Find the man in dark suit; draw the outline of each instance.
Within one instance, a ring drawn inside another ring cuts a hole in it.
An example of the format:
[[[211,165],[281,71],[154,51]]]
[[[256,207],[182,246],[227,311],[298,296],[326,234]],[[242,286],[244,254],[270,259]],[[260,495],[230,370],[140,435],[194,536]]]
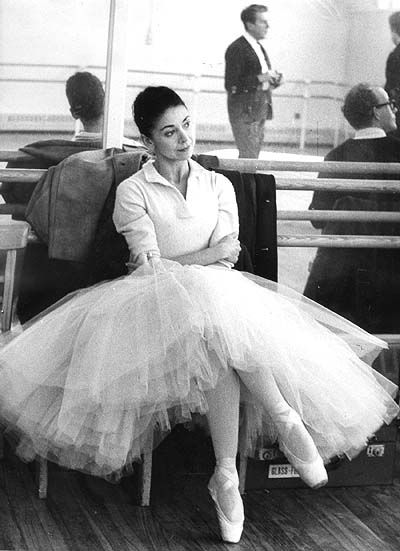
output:
[[[304,291],[304,295],[327,307],[371,332],[378,333],[400,332],[400,318],[398,305],[400,301],[400,255],[398,250],[383,249],[319,248],[313,262]],[[325,161],[353,162],[400,163],[400,141],[391,134],[396,129],[395,108],[384,89],[363,84],[358,84],[352,88],[346,96],[343,108],[344,117],[355,130],[355,135],[328,153]],[[315,191],[309,208],[313,210],[329,210],[400,211],[400,194],[391,193],[328,191]],[[400,235],[399,223],[315,221],[313,226],[322,230],[322,234],[367,235]],[[398,179],[398,175],[376,174],[353,174],[344,172],[335,174],[334,178],[353,179]],[[329,177],[329,174],[320,174],[319,177]]]
[[[239,150],[239,158],[258,158],[263,141],[265,121],[272,119],[272,90],[281,84],[282,74],[272,70],[270,61],[265,50],[259,41],[265,38],[269,25],[266,17],[267,7],[263,5],[253,4],[242,10],[241,19],[245,28],[244,34],[232,43],[227,49],[225,55],[225,85],[228,95],[228,114],[236,144]]]
[[[389,18],[389,23],[392,39],[395,46],[394,50],[388,56],[386,64],[386,80],[385,89],[388,94],[391,95],[395,89],[400,88],[400,12],[393,12]]]
[[[393,50],[389,55],[387,59],[385,72],[386,76],[385,90],[398,106],[400,102],[400,11],[391,14],[389,18],[389,24],[392,40],[395,46]],[[394,134],[395,136],[400,137],[400,111],[397,111],[396,115],[397,127],[398,127]]]

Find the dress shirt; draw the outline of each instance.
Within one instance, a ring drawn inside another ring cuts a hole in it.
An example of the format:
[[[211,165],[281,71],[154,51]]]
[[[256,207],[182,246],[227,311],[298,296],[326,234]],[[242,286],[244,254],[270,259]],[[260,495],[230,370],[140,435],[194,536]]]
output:
[[[244,36],[251,46],[255,52],[260,62],[261,66],[261,73],[266,73],[269,69],[260,43],[252,36],[247,32],[245,32],[243,36]]]
[[[158,254],[165,258],[171,259],[183,255],[200,251],[215,244],[223,237],[231,233],[238,233],[238,213],[235,193],[231,182],[224,176],[204,169],[194,161],[190,160],[186,199],[177,188],[158,173],[154,166],[154,160],[149,160],[142,169],[120,184],[117,189],[113,218],[117,231],[125,236],[131,255],[132,263],[136,262],[139,254],[144,253]]]

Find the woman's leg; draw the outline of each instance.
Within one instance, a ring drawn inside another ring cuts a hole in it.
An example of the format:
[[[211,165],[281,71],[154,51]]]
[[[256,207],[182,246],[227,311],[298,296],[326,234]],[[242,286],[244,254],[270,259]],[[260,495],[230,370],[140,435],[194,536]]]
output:
[[[253,372],[236,371],[239,377],[250,392],[264,407],[275,423],[281,449],[306,483],[313,487],[319,487],[327,482],[327,475],[321,458],[311,436],[306,429],[299,416],[284,399],[270,370],[266,369]]]
[[[238,487],[239,482],[236,467],[236,458],[238,446],[240,384],[236,373],[231,369],[225,374],[221,376],[216,387],[206,393],[208,408],[207,416],[216,459],[216,467],[208,485],[210,493],[215,503],[223,540],[229,542],[238,542],[242,533],[244,516],[243,505]]]
[[[206,392],[206,397],[208,405],[208,410],[207,417],[209,425],[217,464],[224,459],[228,458],[236,460],[238,445],[240,383],[236,373],[232,370],[228,370],[227,373],[221,376],[215,388]],[[233,462],[234,467],[236,462]]]

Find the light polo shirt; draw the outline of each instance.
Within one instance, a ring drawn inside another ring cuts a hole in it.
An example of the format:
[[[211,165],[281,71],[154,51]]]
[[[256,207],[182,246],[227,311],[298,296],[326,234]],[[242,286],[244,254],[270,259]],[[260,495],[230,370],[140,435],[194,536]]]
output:
[[[113,220],[118,232],[124,235],[131,253],[131,260],[135,263],[139,254],[151,252],[170,259],[186,254],[197,252],[215,244],[223,237],[231,233],[238,233],[238,213],[235,193],[231,183],[225,176],[203,169],[196,161],[188,160],[190,168],[185,199],[177,188],[158,173],[154,166],[154,160],[149,160],[142,169],[120,184],[117,189]]]

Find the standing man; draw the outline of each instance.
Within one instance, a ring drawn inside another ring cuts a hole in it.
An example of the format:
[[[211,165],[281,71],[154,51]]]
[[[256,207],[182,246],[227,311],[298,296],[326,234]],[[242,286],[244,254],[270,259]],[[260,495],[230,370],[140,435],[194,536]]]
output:
[[[232,43],[227,49],[225,55],[225,85],[228,95],[228,114],[236,144],[239,150],[239,158],[258,158],[263,141],[265,121],[272,119],[272,90],[281,84],[282,74],[272,70],[271,63],[265,50],[259,41],[265,38],[269,26],[266,15],[268,9],[265,5],[253,4],[242,10],[241,19],[245,28],[244,34]]]
[[[394,90],[400,88],[400,12],[394,12],[389,17],[389,25],[393,42],[395,46],[394,50],[389,55],[386,64],[386,79],[385,90],[391,97]]]
[[[398,106],[400,102],[400,12],[398,11],[393,13],[389,17],[389,24],[392,40],[395,46],[393,50],[389,55],[387,59],[385,72],[386,78],[385,90],[389,95],[392,100],[394,100]],[[400,138],[400,113],[399,109],[396,113],[397,129],[394,135]]]

